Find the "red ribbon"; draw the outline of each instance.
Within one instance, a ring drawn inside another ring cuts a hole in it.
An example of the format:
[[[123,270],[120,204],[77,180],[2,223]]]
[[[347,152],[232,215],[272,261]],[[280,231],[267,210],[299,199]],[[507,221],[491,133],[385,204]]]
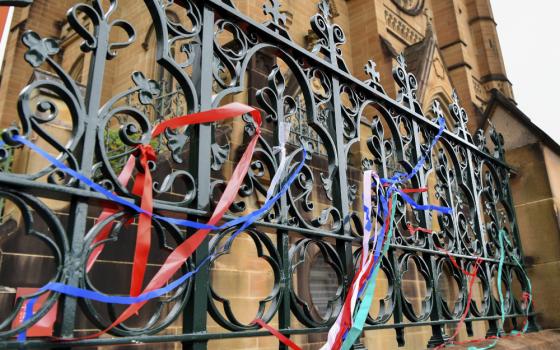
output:
[[[343,340],[342,338],[346,331],[348,329],[352,326],[351,303],[351,296],[350,292],[347,296],[342,310],[343,314],[340,326],[340,330],[335,339],[333,349],[340,349]],[[358,281],[361,289],[367,281],[369,275],[372,269],[375,265],[372,258],[370,263],[366,267],[366,272],[362,276],[362,278]],[[355,275],[354,279],[350,285],[351,287],[356,283],[356,279],[359,275],[361,271],[361,267]],[[378,260],[381,261],[381,258]]]
[[[407,228],[408,228],[410,234],[413,235],[418,232],[420,232],[430,234],[436,234],[431,230],[429,230],[424,228],[418,227],[414,227],[410,224],[407,224]]]
[[[428,189],[426,188],[407,188],[409,189],[404,189],[401,191],[408,194],[413,193],[424,193],[428,192]]]
[[[443,248],[436,245],[436,248],[442,252],[444,252],[447,256],[455,268],[456,268],[466,275],[476,277],[476,272],[471,272],[464,269],[459,265],[454,256],[450,252]],[[413,234],[417,232],[420,232],[429,234],[436,235],[437,233],[431,230],[419,227],[413,227],[412,225],[408,224],[407,226],[410,233]],[[480,257],[478,259],[477,257],[477,262],[482,261]]]
[[[352,326],[351,303],[351,296],[352,295],[348,294],[343,307],[343,315],[341,320],[340,329],[333,343],[333,349],[340,349],[343,341],[343,337],[348,329]],[[382,257],[380,257],[375,265],[373,259],[371,261],[366,267],[366,271],[358,282],[360,287],[359,289],[362,289],[364,285],[368,280],[371,271],[376,265],[381,263]],[[353,286],[356,282],[356,279],[360,274],[362,267],[356,273],[352,282],[349,286]],[[386,220],[384,225],[386,231],[389,227],[391,216],[389,215]],[[388,202],[388,212],[391,213],[392,209],[392,195]],[[379,242],[380,245],[384,242]]]
[[[522,301],[528,308],[530,300],[533,305],[534,308],[535,304],[533,299],[532,301],[532,297],[531,294],[525,291],[522,294]]]
[[[349,295],[346,299],[342,310],[343,314],[340,325],[340,329],[335,340],[333,344],[333,349],[340,349],[343,341],[343,337],[348,329],[352,326],[351,303],[351,296]],[[357,271],[352,282],[349,286],[353,286],[357,282],[358,282],[361,290],[367,281],[371,271],[376,265],[372,260],[369,265],[366,266],[366,272],[362,276],[361,280],[356,281],[357,276],[359,276],[362,268]],[[428,191],[426,188],[420,188],[418,189],[403,189],[402,192],[407,193],[420,193]],[[390,223],[391,218],[389,214],[384,224],[385,230],[388,230]],[[392,202],[393,198],[391,196],[388,201],[388,212],[391,213],[393,204]],[[382,261],[381,256],[376,264],[378,264]]]
[[[149,166],[148,161],[156,161],[157,157],[151,145],[139,145],[134,155],[130,157],[118,178],[120,183],[124,186],[128,184],[136,164],[136,159],[138,159],[142,170],[136,175],[132,193],[141,198],[141,208],[151,214],[153,210],[152,178]],[[151,215],[144,213],[140,213],[138,221],[136,243],[133,264],[130,292],[131,297],[140,295],[143,283],[148,260],[149,253],[151,246]],[[86,270],[89,272],[105,246],[100,244],[94,250],[87,261]],[[111,222],[102,229],[93,242],[95,244],[108,238],[108,237],[115,223]],[[105,207],[95,223],[100,223],[115,213],[120,209],[113,207]]]
[[[492,336],[481,339],[462,341],[456,341],[454,340],[458,335],[463,324],[464,324],[472,303],[472,298],[474,283],[477,277],[478,271],[481,266],[482,258],[478,256],[472,271],[467,271],[460,267],[455,258],[451,254],[450,252],[440,247],[436,247],[441,251],[445,252],[452,263],[452,264],[464,274],[471,277],[468,289],[467,304],[454,333],[450,339],[436,347],[435,350],[439,350],[451,344],[456,345],[479,344],[491,340],[499,339],[495,336]],[[414,228],[408,224],[409,229],[412,233],[419,232],[424,232],[430,234],[435,234],[435,232],[420,228]],[[522,297],[522,301],[528,305],[531,295],[527,292],[523,292]],[[500,339],[518,337],[522,335],[522,333],[518,333],[514,335],[501,336]],[[524,325],[529,320],[525,319]]]
[[[118,178],[118,179],[122,186],[126,186],[130,179],[135,165],[135,157],[130,157]],[[105,245],[97,245],[94,249],[90,255],[86,267],[86,271],[89,272],[93,266],[95,262],[101,253]],[[107,239],[115,223],[111,222],[103,228],[93,241],[94,246],[97,243]],[[114,214],[118,211],[117,207],[105,207],[100,215],[96,220],[96,224],[102,222]]]
[[[137,296],[141,294],[146,269],[151,245],[151,216],[145,213],[140,213],[138,223],[137,234],[134,258],[130,291],[130,296]],[[139,160],[142,171],[137,174],[132,193],[141,197],[141,208],[147,212],[152,212],[153,208],[152,178],[149,167],[148,161],[156,161],[157,158],[154,149],[149,145],[142,145],[138,147],[139,154]]]
[[[503,339],[518,337],[522,336],[524,334],[520,332],[521,333],[512,334],[504,336],[496,337],[498,336],[490,336],[485,338],[463,341],[452,341],[457,336],[455,335],[447,342],[434,349],[438,350],[445,347],[450,344],[457,345],[477,344],[485,342],[490,340]],[[522,301],[528,305],[530,298],[531,300],[531,295],[527,292],[523,292],[522,297]],[[472,297],[471,292],[472,294],[472,281],[474,280],[474,276],[469,287],[469,299],[468,303],[470,306],[470,301]],[[528,320],[529,319],[525,319],[523,323],[523,329]],[[456,334],[459,331],[461,323],[457,327]],[[477,264],[476,268],[478,269],[480,266],[477,259]],[[461,322],[465,322],[463,318],[462,318]],[[534,304],[534,301],[531,302]],[[468,306],[467,309],[468,312]]]
[[[444,343],[439,345],[434,349],[437,350],[446,347],[447,344],[454,342],[454,340],[458,335],[468,315],[472,301],[472,296],[474,284],[476,280],[477,274],[479,269],[481,265],[482,260],[479,256],[476,261],[472,272],[468,273],[471,278],[469,283],[468,292],[467,303],[464,311],[458,324],[457,325],[454,333],[449,340]],[[456,264],[456,262],[453,263]]]
[[[459,270],[465,275],[470,277],[469,285],[468,290],[467,302],[463,313],[459,322],[456,327],[454,334],[445,342],[436,347],[435,350],[439,350],[446,347],[449,344],[461,344],[474,343],[478,341],[469,341],[464,343],[458,342],[453,341],[458,335],[469,313],[472,301],[474,284],[478,275],[478,271],[481,266],[482,258],[478,256],[472,271],[468,271],[464,269],[459,265],[454,256],[452,256],[450,252],[441,247],[437,246],[438,249],[446,254],[453,265],[453,266]],[[422,228],[415,228],[408,224],[409,231],[412,233],[418,232],[422,232],[430,234],[436,234],[435,232]]]
[[[268,331],[284,344],[293,350],[301,350],[301,348],[284,335],[274,328],[265,323],[264,321],[260,319],[255,319],[257,320],[252,321],[257,324],[262,328],[266,329]]]
[[[262,117],[259,111],[252,107],[239,103],[233,103],[216,109],[174,118],[163,122],[156,126],[152,133],[152,137],[159,136],[166,128],[178,128],[183,126],[221,121],[245,114],[250,114],[255,124],[255,133],[244,152],[231,177],[208,223],[210,225],[217,225],[233,202],[241,185],[248,171],[254,150],[261,132]],[[140,214],[138,226],[138,234],[134,259],[133,278],[130,291],[137,295],[161,288],[164,284],[168,282],[206,238],[210,230],[206,229],[198,231],[178,246],[169,256],[156,274],[142,292],[142,288],[149,250],[151,235],[151,217],[147,214]],[[147,161],[156,159],[155,153],[148,144],[138,148],[140,164],[143,170],[136,178],[133,191],[135,195],[141,196],[141,208],[152,214],[153,205],[152,190],[152,179]],[[94,334],[76,339],[64,339],[73,341],[96,338],[106,333],[111,329],[124,322],[139,311],[147,302],[143,302],[129,306],[107,329]],[[131,175],[134,164],[130,159],[127,165],[119,177],[119,181],[126,184]],[[101,245],[94,249],[87,266],[89,270],[103,249]],[[95,241],[98,242],[108,237],[112,225],[108,225],[107,229],[102,230]],[[113,209],[105,209],[99,218],[98,222],[112,215],[117,210]]]

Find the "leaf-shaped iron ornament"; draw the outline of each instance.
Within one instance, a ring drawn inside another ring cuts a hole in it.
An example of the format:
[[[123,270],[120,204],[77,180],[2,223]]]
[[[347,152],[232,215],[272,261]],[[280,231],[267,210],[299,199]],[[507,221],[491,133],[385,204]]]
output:
[[[497,159],[505,160],[505,150],[504,148],[505,142],[504,138],[502,134],[498,132],[494,124],[489,120],[490,126],[491,126],[490,131],[490,137],[494,146],[494,157],[499,158]]]
[[[71,8],[67,15],[68,23],[84,40],[81,46],[82,51],[86,52],[101,49],[109,61],[117,56],[117,50],[125,48],[134,42],[137,34],[131,24],[126,21],[119,19],[110,22],[111,15],[116,11],[118,4],[117,0],[109,0],[109,9],[105,11],[100,0],[92,0],[91,4],[80,3]],[[126,36],[126,40],[121,42],[111,42],[110,37],[112,30],[117,28],[122,30]],[[84,18],[93,24],[95,36],[90,32],[88,26],[84,22]]]
[[[181,164],[184,162],[182,156],[184,148],[190,140],[190,129],[191,128],[187,127],[182,131],[179,130],[175,131],[168,129],[165,130],[164,134],[167,141],[167,148],[171,151],[173,159],[176,163]]]
[[[231,147],[228,141],[225,145],[220,145],[217,143],[213,143],[211,146],[212,165],[211,166],[212,170],[217,171],[221,170],[222,166],[228,159]]]
[[[256,96],[259,103],[267,113],[266,120],[278,121],[278,116],[283,116],[284,120],[286,120],[295,114],[297,107],[296,102],[293,97],[285,94],[286,84],[284,76],[281,71],[279,66],[275,65],[268,77],[268,86],[258,91]]]
[[[369,78],[369,79],[364,82],[381,93],[385,93],[380,81],[380,74],[377,70],[377,65],[375,61],[371,60],[369,60],[367,64],[366,64],[364,68],[364,72],[366,73]]]
[[[330,62],[346,72],[350,72],[342,56],[342,52],[339,46],[343,45],[347,41],[343,29],[337,24],[331,24],[331,9],[330,0],[321,0],[318,6],[320,12],[311,18],[311,25],[313,32],[317,35],[319,39],[311,52],[320,53],[327,57]]]
[[[453,89],[452,98],[453,102],[449,105],[449,109],[452,117],[455,123],[454,128],[454,133],[458,135],[462,138],[472,142],[472,137],[469,133],[467,126],[468,122],[468,116],[464,108],[461,107],[459,97],[457,91]]]
[[[263,10],[264,14],[270,16],[271,20],[268,21],[264,24],[286,38],[291,40],[286,26],[287,22],[287,14],[279,9],[282,7],[279,0],[268,0],[268,3],[263,4]]]
[[[38,34],[32,31],[26,31],[22,37],[22,41],[29,49],[24,56],[25,60],[34,67],[37,68],[43,64],[46,61],[47,57],[56,55],[60,50],[59,46],[56,40],[50,38],[46,38],[42,39]]]
[[[147,79],[142,72],[135,72],[131,75],[134,82],[139,88],[139,100],[141,104],[146,105],[151,104],[154,98],[160,95],[161,89],[159,85],[155,80]]]
[[[420,104],[417,100],[416,92],[418,88],[418,82],[415,76],[407,71],[406,59],[402,53],[397,56],[397,66],[393,70],[393,75],[395,80],[400,87],[397,98],[397,101],[408,107],[415,112],[419,114],[423,114]]]

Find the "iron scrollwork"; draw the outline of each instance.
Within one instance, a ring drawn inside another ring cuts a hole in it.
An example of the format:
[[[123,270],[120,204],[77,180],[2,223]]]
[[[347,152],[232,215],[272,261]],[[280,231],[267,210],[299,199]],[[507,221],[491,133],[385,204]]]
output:
[[[344,29],[333,21],[331,1],[321,0],[309,26],[318,39],[310,53],[291,39],[280,0],[267,0],[263,8],[268,21],[259,24],[240,13],[232,0],[144,0],[156,43],[153,61],[164,73],[161,77],[140,69],[127,76],[130,88],[103,96],[108,60],[116,61],[123,50],[131,50],[137,34],[134,25],[118,17],[117,0],[95,0],[74,5],[67,14],[69,26],[83,42],[80,50],[91,57],[85,88],[62,67],[58,41],[27,30],[22,36],[26,60],[32,68],[46,67],[54,78],[34,80],[23,89],[18,102],[19,124],[2,132],[1,160],[11,158],[19,145],[12,139],[15,133],[44,146],[63,163],[130,201],[138,201],[129,184],[119,181],[120,170],[139,145],[151,145],[159,155],[150,165],[154,176],[154,213],[178,216],[191,215],[202,222],[217,201],[246,140],[254,134],[251,121],[244,115],[242,121],[165,131],[157,140],[150,140],[153,126],[178,114],[187,114],[241,100],[264,111],[263,129],[247,175],[228,214],[235,215],[257,208],[268,193],[271,178],[278,172],[280,163],[278,127],[288,121],[295,126],[286,145],[287,166],[281,184],[296,168],[306,150],[303,168],[285,195],[243,233],[257,250],[257,257],[268,264],[273,285],[269,294],[259,301],[256,316],[268,322],[278,317],[279,328],[290,331],[292,314],[304,326],[300,333],[315,333],[332,324],[341,309],[353,272],[361,258],[361,248],[352,249],[362,236],[361,199],[360,168],[373,169],[382,177],[410,172],[421,158],[426,162],[403,187],[427,187],[428,193],[411,195],[421,204],[435,203],[453,208],[453,214],[436,216],[416,211],[399,198],[393,225],[396,232],[380,268],[388,282],[388,292],[379,302],[380,314],[368,316],[366,330],[385,328],[393,318],[399,344],[403,344],[405,328],[419,324],[455,324],[466,308],[468,278],[452,264],[447,254],[456,257],[462,269],[472,271],[480,258],[485,260],[476,273],[481,293],[468,312],[471,322],[487,321],[491,332],[498,332],[499,306],[492,289],[496,283],[501,230],[507,239],[503,285],[506,292],[507,319],[514,320],[527,311],[522,300],[511,291],[516,278],[525,292],[529,289],[523,269],[514,266],[522,257],[505,156],[503,137],[494,130],[469,134],[467,115],[456,93],[446,111],[436,102],[432,114],[449,121],[433,151],[427,152],[440,127],[424,113],[416,94],[419,82],[407,69],[404,55],[399,56],[392,75],[400,90],[393,99],[384,89],[374,60],[367,62],[365,82],[352,78],[343,56]],[[95,212],[98,195],[54,167],[41,163],[38,170],[16,173],[7,168],[0,172],[0,198],[21,213],[21,232],[40,239],[51,249],[57,267],[53,281],[99,290],[95,275],[86,271],[85,265],[96,244],[115,245],[126,241],[126,233],[137,216],[127,211],[117,211],[103,221],[85,224]],[[151,302],[143,322],[118,325],[111,333],[117,336],[141,336],[144,342],[166,341],[166,335],[156,334],[168,330],[181,317],[185,318],[181,339],[205,349],[207,342],[196,337],[206,332],[208,339],[244,336],[244,331],[256,331],[256,324],[242,321],[229,299],[221,294],[209,274],[231,255],[232,244],[245,238],[237,237],[223,246],[235,229],[216,232],[205,247],[212,256],[211,265],[173,292]],[[164,256],[191,233],[153,218],[151,227]],[[320,260],[328,271],[330,294],[319,308],[310,292],[311,273],[305,268]],[[36,324],[61,296],[52,292],[35,315],[17,328],[9,330],[16,311],[0,323],[0,337],[5,340]],[[113,321],[120,308],[84,300],[79,304],[86,317],[101,330]],[[413,264],[425,291],[419,311],[408,296],[403,276]],[[71,231],[37,195],[70,203],[64,213],[85,225]],[[439,293],[440,279],[448,277],[455,285],[459,298],[450,301]],[[182,266],[181,273],[193,271],[204,258],[204,248]],[[62,119],[64,109],[68,130],[64,137],[55,137],[50,128]],[[234,333],[209,334],[206,312],[221,326]],[[76,329],[75,312],[64,316],[66,338]],[[263,72],[256,72],[252,64],[263,54],[271,62]],[[443,327],[433,326],[433,344],[444,341]],[[110,227],[110,235],[105,241],[93,243],[95,235]],[[33,1],[0,1],[0,5],[29,6]],[[412,12],[423,6],[423,1],[401,3]],[[50,236],[34,228],[40,219],[50,228]],[[189,158],[200,149],[207,150],[208,159]],[[372,220],[382,226],[384,220],[377,210],[372,212]],[[412,226],[422,226],[436,233],[410,232]],[[199,127],[209,131],[207,139],[199,137]],[[195,316],[183,311],[194,309],[201,311]],[[530,325],[535,326],[534,315],[530,309]],[[246,81],[256,81],[256,86],[247,86]],[[99,341],[111,345],[112,338]]]

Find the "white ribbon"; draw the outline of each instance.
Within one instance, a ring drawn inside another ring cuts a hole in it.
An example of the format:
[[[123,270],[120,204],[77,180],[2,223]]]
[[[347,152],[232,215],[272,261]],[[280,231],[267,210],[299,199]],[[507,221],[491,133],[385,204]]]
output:
[[[361,270],[352,287],[351,302],[350,300],[351,315],[353,315],[357,301],[360,288],[359,282],[363,277],[369,267],[373,262],[373,250],[368,249],[372,232],[371,222],[369,226],[368,224],[371,220],[373,210],[371,200],[372,190],[372,176],[376,176],[377,198],[377,208],[379,204],[379,191],[380,181],[376,174],[373,171],[369,170],[364,173],[363,184],[363,196],[364,214],[363,218],[364,226],[363,225],[364,232],[362,244],[362,259]],[[332,349],[340,329],[343,314],[342,310],[338,316],[336,321],[328,332],[328,340],[321,350],[330,350]],[[377,222],[376,217],[375,220],[374,242],[373,247],[376,246],[378,237]]]
[[[274,195],[278,186],[284,175],[287,165],[287,158],[286,145],[288,137],[290,133],[291,123],[287,122],[280,121],[279,124],[278,136],[279,140],[279,145],[273,148],[273,153],[275,154],[280,153],[280,162],[276,173],[272,179],[269,186],[267,193],[265,202],[271,199]]]

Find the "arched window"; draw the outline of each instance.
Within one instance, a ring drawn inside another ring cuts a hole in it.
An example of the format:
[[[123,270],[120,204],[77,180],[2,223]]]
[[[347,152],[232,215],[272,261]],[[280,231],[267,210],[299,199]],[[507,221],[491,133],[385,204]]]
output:
[[[182,95],[181,89],[177,82],[169,71],[164,68],[164,66],[157,62],[156,58],[157,46],[157,38],[154,25],[152,24],[147,31],[142,44],[146,56],[151,58],[147,61],[144,71],[147,78],[155,80],[158,84],[160,89],[160,93],[158,97],[154,98],[153,107],[150,111],[154,119],[159,120],[170,116],[181,115],[187,112],[185,99]],[[176,41],[170,48],[170,55],[175,58],[180,62],[185,57],[179,57],[181,54],[182,45],[187,44],[183,41]],[[183,23],[185,19],[181,19],[178,14],[173,11],[168,9],[166,13],[170,21],[176,23]]]
[[[171,91],[173,88],[173,79],[169,72],[166,71],[163,66],[156,62],[157,38],[155,34],[155,28],[153,23],[149,28],[142,44],[142,46],[149,56],[154,58],[150,62],[146,72],[152,72],[151,77],[159,83],[164,91]],[[173,11],[168,9],[166,13],[170,21],[177,23],[181,23],[181,20],[178,14]],[[177,47],[181,45],[181,42],[176,42],[170,49],[171,56],[175,57],[178,52]]]

